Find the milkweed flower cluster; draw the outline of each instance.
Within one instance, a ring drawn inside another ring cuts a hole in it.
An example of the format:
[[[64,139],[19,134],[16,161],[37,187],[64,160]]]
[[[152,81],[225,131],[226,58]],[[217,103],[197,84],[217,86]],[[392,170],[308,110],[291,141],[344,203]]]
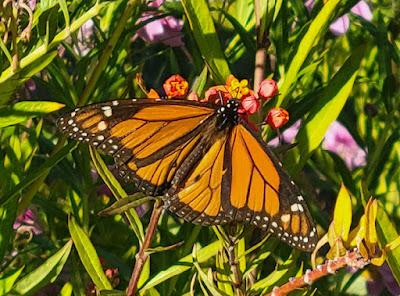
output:
[[[146,42],[152,43],[156,43],[160,42],[168,46],[175,47],[179,47],[184,45],[183,36],[181,32],[183,25],[183,21],[172,16],[168,16],[160,17],[160,13],[157,11],[148,11],[143,14],[139,20],[139,24],[145,24],[137,30],[137,34],[140,38]],[[164,4],[165,0],[157,0],[149,3],[149,7],[154,9],[158,9]],[[154,20],[150,19],[154,18]]]
[[[240,100],[241,104],[238,111],[242,118],[248,121],[248,116],[257,112],[261,107],[261,101],[268,102],[278,94],[278,87],[276,82],[271,79],[266,79],[261,82],[259,89],[255,91],[250,88],[248,80],[244,79],[240,80],[232,75],[228,77],[225,84],[213,86],[206,90],[204,98],[199,98],[196,92],[189,92],[189,84],[182,76],[175,74],[168,78],[163,85],[163,89],[167,98],[172,99],[181,99],[185,98],[189,100],[204,102],[209,102],[219,104],[225,104],[228,100],[233,98]],[[264,123],[268,124],[271,128],[276,129],[281,127],[289,121],[289,115],[288,111],[282,108],[272,108],[267,114]],[[150,98],[160,98],[156,91],[152,89],[146,95]]]

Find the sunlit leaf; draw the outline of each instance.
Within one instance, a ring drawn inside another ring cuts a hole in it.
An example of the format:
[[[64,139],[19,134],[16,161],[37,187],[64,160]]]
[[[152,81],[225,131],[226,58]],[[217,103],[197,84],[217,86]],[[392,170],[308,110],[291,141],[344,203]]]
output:
[[[204,0],[183,0],[182,3],[191,29],[197,44],[204,59],[204,61],[208,66],[213,76],[215,82],[223,84],[230,73],[229,67],[221,47],[209,9],[207,2]]]
[[[340,189],[338,195],[335,206],[333,223],[335,232],[337,236],[342,238],[345,241],[347,241],[350,228],[352,220],[352,210],[351,199],[350,195],[344,185],[342,184]]]
[[[100,291],[104,289],[109,290],[113,289],[111,285],[103,271],[103,269],[96,251],[88,236],[80,226],[76,223],[74,217],[69,219],[68,227],[76,249],[77,250],[82,263],[91,278],[93,282]]]
[[[5,275],[4,273],[0,279],[0,296],[6,295],[11,290],[14,285],[14,284],[22,272],[24,268],[24,266],[19,269],[12,272],[12,273]]]
[[[65,264],[69,256],[71,249],[72,245],[72,241],[70,240],[57,252],[49,258],[41,265],[17,281],[12,291],[13,294],[16,293],[20,295],[35,295],[38,290],[48,284],[53,282],[57,279]]]
[[[64,105],[56,102],[46,101],[23,101],[10,106],[0,108],[0,128],[12,125],[23,122],[33,117],[43,116],[44,115],[58,110],[64,107]]]

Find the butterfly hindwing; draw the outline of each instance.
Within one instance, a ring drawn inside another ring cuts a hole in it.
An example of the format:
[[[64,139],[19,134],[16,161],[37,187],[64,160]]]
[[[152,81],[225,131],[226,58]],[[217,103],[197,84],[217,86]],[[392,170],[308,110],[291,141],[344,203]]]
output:
[[[59,118],[58,123],[60,130],[67,134],[73,139],[87,143],[113,156],[121,176],[127,181],[135,182],[137,186],[148,194],[160,194],[168,185],[174,176],[176,170],[191,151],[198,144],[200,131],[213,114],[214,110],[211,106],[200,105],[196,102],[180,101],[158,101],[139,99],[137,100],[120,100],[92,105],[75,110],[66,116]]]
[[[313,250],[317,241],[316,230],[303,197],[294,183],[281,167],[281,163],[273,154],[263,141],[243,122],[232,129],[227,146],[226,161],[229,165],[224,180],[224,188],[228,188],[229,192],[224,192],[223,196],[229,196],[229,203],[224,210],[232,213],[232,219],[236,221],[246,221],[270,232],[274,233],[284,241],[297,248],[304,250]]]

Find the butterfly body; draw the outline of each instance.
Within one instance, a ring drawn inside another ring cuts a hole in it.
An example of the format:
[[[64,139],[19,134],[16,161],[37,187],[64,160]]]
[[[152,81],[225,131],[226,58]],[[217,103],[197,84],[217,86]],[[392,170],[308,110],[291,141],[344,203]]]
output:
[[[316,231],[304,200],[298,188],[284,171],[280,162],[258,136],[239,115],[239,100],[230,100],[222,105],[181,100],[155,101],[144,99],[132,100],[120,100],[92,105],[78,109],[59,119],[58,124],[61,131],[67,134],[73,139],[87,143],[114,157],[120,175],[125,181],[134,183],[138,189],[149,195],[163,195],[165,207],[170,211],[190,222],[206,225],[222,224],[244,221],[275,234],[291,246],[307,251],[314,249],[317,239]]]

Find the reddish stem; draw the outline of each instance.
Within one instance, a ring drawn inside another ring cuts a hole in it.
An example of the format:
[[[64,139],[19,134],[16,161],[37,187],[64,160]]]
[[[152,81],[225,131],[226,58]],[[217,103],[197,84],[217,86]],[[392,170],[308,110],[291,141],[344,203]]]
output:
[[[159,199],[155,201],[153,209],[149,224],[145,236],[144,241],[139,251],[136,255],[136,259],[134,267],[128,287],[127,291],[127,295],[131,296],[135,295],[139,279],[144,265],[148,258],[148,255],[146,251],[150,246],[156,230],[156,228],[162,212],[162,203]]]

